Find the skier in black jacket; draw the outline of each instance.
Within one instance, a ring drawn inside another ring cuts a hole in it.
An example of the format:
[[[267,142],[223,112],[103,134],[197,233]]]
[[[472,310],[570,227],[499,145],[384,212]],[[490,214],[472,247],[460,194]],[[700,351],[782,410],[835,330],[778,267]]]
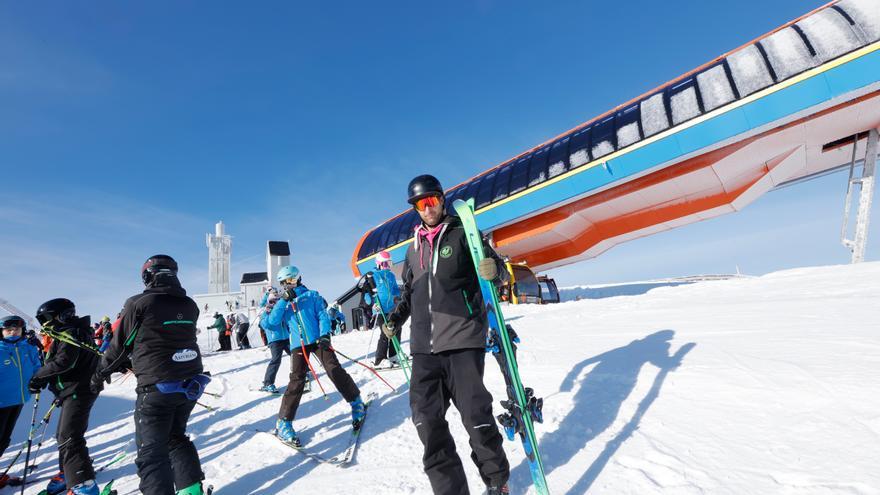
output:
[[[199,313],[196,303],[187,296],[177,277],[178,265],[169,255],[156,255],[145,261],[141,273],[146,289],[140,294],[131,297],[125,302],[119,325],[92,381],[92,389],[100,390],[113,372],[127,365],[129,359],[137,379],[135,416],[136,440],[138,451],[136,463],[140,480],[140,492],[147,495],[164,495],[175,493],[182,495],[201,495],[204,476],[197,451],[185,432],[190,414],[209,379],[203,372],[201,354],[196,339],[196,323]]]
[[[47,385],[54,395],[61,410],[57,428],[56,439],[58,445],[60,473],[54,476],[47,487],[47,493],[59,493],[71,486],[70,493],[87,495],[98,494],[98,488],[94,481],[95,475],[84,436],[88,427],[90,413],[98,394],[90,391],[89,382],[98,362],[98,353],[88,348],[93,346],[93,334],[89,316],[77,317],[74,303],[68,299],[58,298],[43,303],[37,311],[36,318],[45,330],[55,334],[46,354],[44,365],[30,380],[29,388],[32,393],[37,393]]]
[[[442,187],[437,179],[429,175],[421,175],[412,180],[408,188],[409,202],[423,219],[408,250],[402,272],[404,286],[401,301],[389,317],[389,323],[382,330],[390,338],[398,334],[403,323],[411,317],[410,344],[413,355],[410,400],[413,421],[424,447],[423,464],[435,494],[468,494],[467,480],[445,417],[450,401],[454,404],[470,437],[471,455],[490,494],[508,493],[509,465],[502,447],[502,438],[492,413],[492,397],[482,382],[488,326],[477,276],[494,281],[507,273],[501,260],[491,247],[485,246],[487,256],[479,266],[479,274],[475,272],[460,218],[446,214]]]

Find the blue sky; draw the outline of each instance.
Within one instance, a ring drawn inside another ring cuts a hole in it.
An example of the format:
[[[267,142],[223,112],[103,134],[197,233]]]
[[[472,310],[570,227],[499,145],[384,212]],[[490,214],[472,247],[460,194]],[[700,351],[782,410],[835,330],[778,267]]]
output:
[[[714,2],[481,2],[345,2],[341,3],[111,2],[70,3],[0,2],[0,175],[5,186],[0,215],[5,242],[0,243],[0,296],[30,312],[49,297],[71,297],[85,314],[115,313],[126,298],[140,290],[138,269],[145,258],[161,251],[179,259],[184,284],[192,294],[207,291],[207,257],[204,236],[222,218],[233,237],[233,277],[262,268],[265,240],[291,240],[294,262],[303,270],[306,283],[332,297],[352,284],[349,260],[361,233],[403,209],[406,184],[413,175],[430,172],[450,186],[752,39],[819,5],[815,2],[744,0],[721,15]],[[767,195],[742,212],[625,244],[593,260],[552,271],[562,285],[735,270],[756,274],[787,267],[848,262],[848,252],[837,243],[846,177],[837,175]],[[874,221],[868,259],[878,259],[880,219]]]

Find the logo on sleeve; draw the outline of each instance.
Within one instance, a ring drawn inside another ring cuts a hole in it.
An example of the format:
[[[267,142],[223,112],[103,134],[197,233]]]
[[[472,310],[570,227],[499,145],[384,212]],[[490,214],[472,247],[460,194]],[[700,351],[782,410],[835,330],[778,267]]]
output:
[[[446,259],[451,257],[453,253],[452,247],[448,245],[442,247],[439,253],[440,257]]]
[[[176,362],[185,362],[190,361],[198,357],[198,353],[196,350],[186,349],[177,351],[172,357],[172,360]]]

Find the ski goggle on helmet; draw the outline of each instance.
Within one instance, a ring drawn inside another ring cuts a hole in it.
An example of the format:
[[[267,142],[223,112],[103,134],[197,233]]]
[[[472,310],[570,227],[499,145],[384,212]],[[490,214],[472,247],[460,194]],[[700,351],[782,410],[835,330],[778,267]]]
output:
[[[276,278],[279,283],[283,285],[298,285],[300,281],[301,276],[300,270],[296,267],[292,265],[287,265],[280,268],[277,274]]]
[[[418,211],[424,211],[430,207],[435,207],[440,205],[440,195],[430,195],[417,199],[413,204],[414,208]]]
[[[392,262],[390,253],[387,251],[381,251],[376,255],[375,262],[377,269],[390,269]]]

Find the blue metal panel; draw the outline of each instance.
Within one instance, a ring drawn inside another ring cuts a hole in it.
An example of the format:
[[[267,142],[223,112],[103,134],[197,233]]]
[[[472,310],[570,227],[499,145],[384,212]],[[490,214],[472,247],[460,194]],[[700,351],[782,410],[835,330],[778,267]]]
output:
[[[644,170],[680,156],[682,152],[678,142],[673,136],[664,138],[648,145],[629,152],[624,155],[608,161],[611,168],[618,176],[626,176],[644,171]]]
[[[825,77],[827,82],[832,96],[838,96],[851,90],[869,85],[878,81],[878,74],[880,74],[880,51],[874,51],[874,52],[826,72]]]
[[[752,128],[761,126],[822,102],[830,98],[830,91],[824,77],[813,77],[766,96],[743,107],[743,112]]]
[[[713,118],[675,134],[676,139],[683,155],[701,149],[728,138],[750,130],[749,123],[741,109],[735,109]]]

